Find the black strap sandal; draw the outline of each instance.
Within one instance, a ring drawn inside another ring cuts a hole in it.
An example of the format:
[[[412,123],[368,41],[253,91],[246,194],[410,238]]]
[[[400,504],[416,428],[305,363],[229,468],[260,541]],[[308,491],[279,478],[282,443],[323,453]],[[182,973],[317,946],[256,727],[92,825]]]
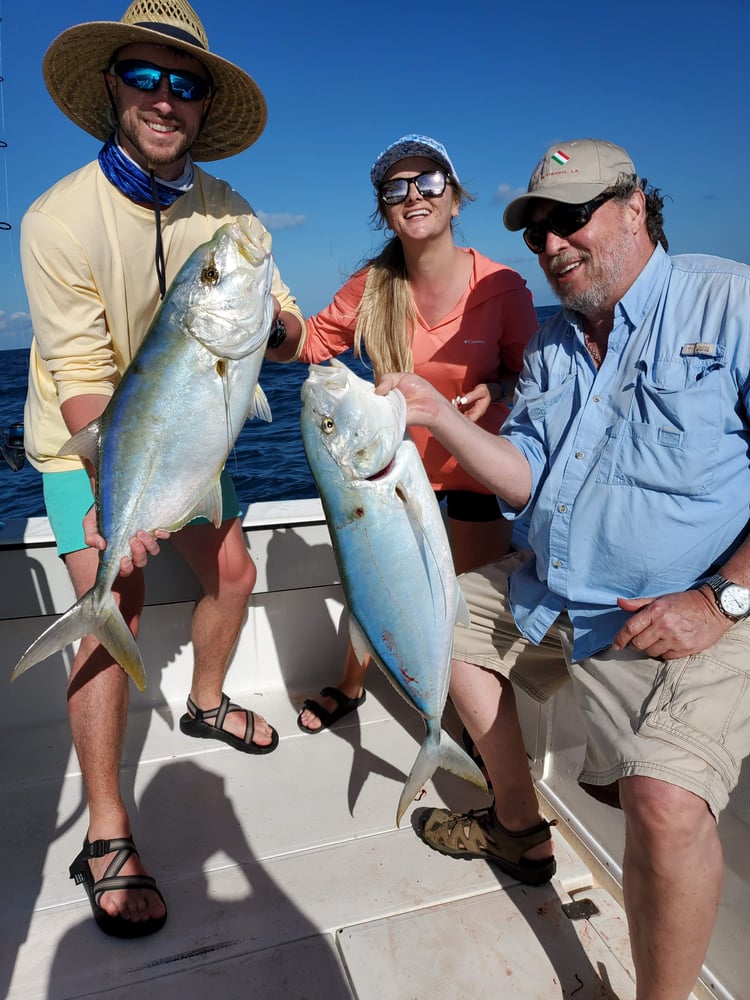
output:
[[[254,713],[232,702],[226,694],[222,693],[222,699],[219,707],[208,710],[201,710],[189,696],[187,702],[188,712],[180,718],[180,729],[184,734],[195,738],[219,740],[244,753],[261,755],[269,753],[277,748],[279,741],[278,733],[272,727],[272,738],[269,744],[263,746],[253,742],[255,723]],[[246,718],[244,737],[239,737],[223,728],[226,717],[229,712],[243,712]]]
[[[329,697],[336,701],[337,707],[332,712],[328,711],[316,701],[312,699],[305,699],[297,719],[298,728],[303,732],[310,734],[317,734],[331,727],[336,721],[359,708],[364,702],[366,698],[366,691],[358,698],[351,698],[347,696],[336,687],[325,687],[319,694],[324,697]],[[321,726],[315,729],[304,726],[301,720],[301,715],[306,710],[312,711],[320,720]]]
[[[118,875],[126,861],[134,854],[139,855],[131,837],[121,837],[108,840],[84,841],[82,850],[69,867],[70,876],[77,885],[83,885],[89,899],[94,918],[98,926],[105,934],[120,938],[136,938],[153,934],[163,927],[167,919],[166,906],[164,916],[141,921],[134,921],[121,916],[111,916],[99,904],[100,897],[107,891],[141,888],[154,891],[164,904],[164,899],[153,878],[147,875]],[[94,881],[89,863],[89,859],[103,857],[113,852],[117,852],[100,881]]]

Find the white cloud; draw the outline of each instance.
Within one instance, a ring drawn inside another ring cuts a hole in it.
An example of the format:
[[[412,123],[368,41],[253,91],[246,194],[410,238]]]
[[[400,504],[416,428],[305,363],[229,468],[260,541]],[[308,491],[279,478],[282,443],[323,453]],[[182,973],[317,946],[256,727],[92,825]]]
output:
[[[28,313],[22,312],[8,313],[0,309],[0,349],[9,349],[30,347],[32,336],[31,320]]]
[[[307,218],[303,215],[296,215],[288,212],[274,213],[270,213],[260,210],[256,213],[264,225],[269,231],[278,231],[297,227],[303,225]]]
[[[497,203],[507,203],[516,198],[526,193],[526,188],[513,187],[505,183],[500,183],[497,188],[493,196],[493,201]]]

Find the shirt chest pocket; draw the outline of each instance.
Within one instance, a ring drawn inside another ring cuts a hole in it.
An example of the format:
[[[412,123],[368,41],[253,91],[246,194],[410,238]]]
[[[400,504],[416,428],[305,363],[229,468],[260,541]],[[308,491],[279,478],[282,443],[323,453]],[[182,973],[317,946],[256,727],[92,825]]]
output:
[[[571,415],[580,407],[575,397],[576,387],[575,377],[569,373],[565,373],[549,388],[527,402],[527,417],[536,432],[544,443],[548,454],[555,454],[560,445],[565,439],[571,420]]]
[[[616,419],[613,424],[599,464],[596,482],[614,486],[626,486],[686,496],[701,496],[711,491],[719,453],[720,434],[723,428],[721,398],[726,372],[721,362],[694,359],[690,364],[684,359],[679,362],[665,363],[655,367],[653,381],[641,374],[635,382],[629,416]]]

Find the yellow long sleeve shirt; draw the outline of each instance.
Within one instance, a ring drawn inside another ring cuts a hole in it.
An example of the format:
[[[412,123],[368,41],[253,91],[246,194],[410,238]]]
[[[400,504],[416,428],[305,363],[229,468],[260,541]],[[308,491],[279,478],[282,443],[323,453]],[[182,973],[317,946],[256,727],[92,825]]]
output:
[[[65,471],[82,467],[77,456],[57,456],[70,435],[60,411],[61,403],[79,394],[111,395],[145,335],[161,303],[154,260],[156,231],[154,209],[135,204],[106,179],[96,160],[59,181],[31,205],[23,219],[21,229],[21,259],[34,333],[30,355],[29,384],[24,416],[26,450],[31,463],[42,472]],[[162,233],[168,286],[195,248],[212,237],[219,226],[240,214],[254,214],[248,202],[226,183],[196,167],[194,187],[162,211]],[[276,269],[272,289],[283,310],[302,317],[295,300]],[[256,216],[253,221],[259,235],[266,231]]]

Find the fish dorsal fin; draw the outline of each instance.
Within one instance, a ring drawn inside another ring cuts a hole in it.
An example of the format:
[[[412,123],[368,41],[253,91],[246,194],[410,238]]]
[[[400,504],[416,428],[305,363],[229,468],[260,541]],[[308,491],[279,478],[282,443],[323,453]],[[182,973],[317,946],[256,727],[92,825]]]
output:
[[[272,416],[271,409],[266,396],[260,385],[256,385],[253,397],[250,402],[248,413],[250,419],[257,417],[267,422],[272,422]]]
[[[94,466],[98,465],[101,437],[100,421],[96,419],[88,424],[69,439],[59,451],[57,455],[77,455],[87,460]]]

